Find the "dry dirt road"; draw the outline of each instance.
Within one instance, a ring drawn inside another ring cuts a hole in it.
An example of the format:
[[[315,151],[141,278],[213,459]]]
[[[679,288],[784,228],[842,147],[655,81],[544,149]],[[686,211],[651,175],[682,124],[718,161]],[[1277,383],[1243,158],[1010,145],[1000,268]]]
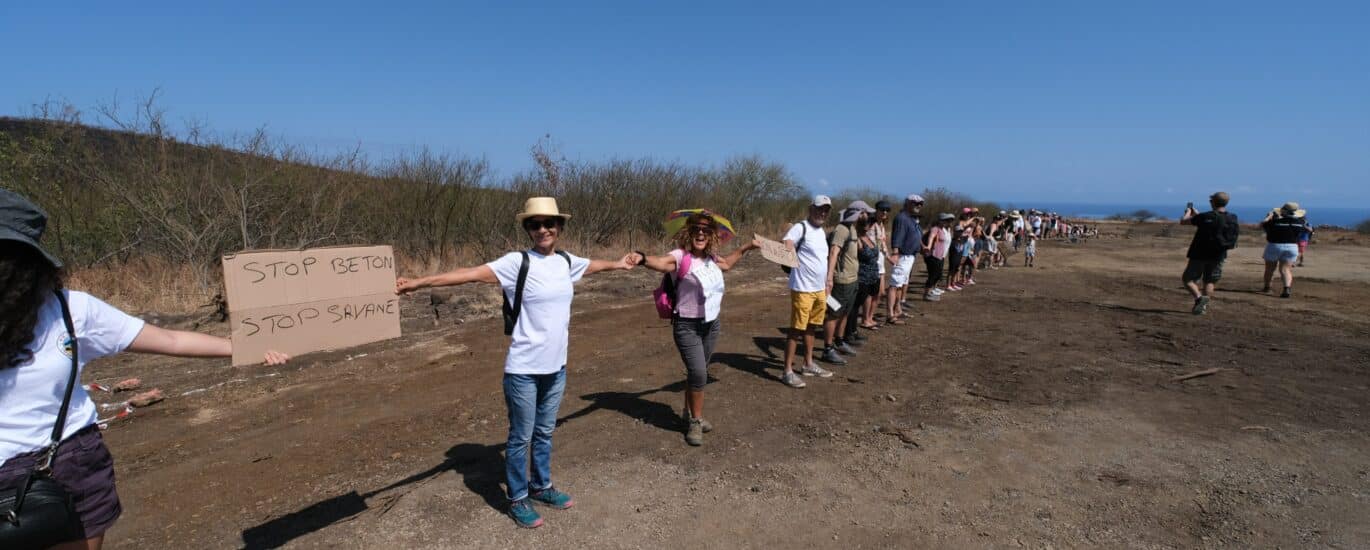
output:
[[[573,320],[569,383],[555,440],[554,479],[578,501],[574,510],[545,512],[545,527],[519,531],[501,513],[501,448],[506,426],[499,382],[506,341],[495,319],[474,319],[470,312],[494,312],[491,289],[462,291],[432,316],[426,297],[408,300],[404,338],[351,350],[303,357],[284,368],[229,368],[218,362],[120,357],[89,368],[88,381],[140,376],[172,397],[113,426],[105,434],[115,456],[125,516],[108,535],[111,548],[341,547],[346,548],[588,548],[1185,547],[1370,547],[1370,244],[1356,236],[1321,235],[1289,301],[1258,293],[1260,244],[1253,235],[1236,250],[1209,316],[1193,317],[1177,281],[1189,230],[1119,225],[1087,244],[1044,243],[1035,269],[1016,267],[982,274],[979,285],[935,303],[916,303],[912,324],[882,329],[837,376],[795,391],[777,382],[780,332],[788,314],[779,272],[755,257],[731,276],[706,410],[716,429],[701,448],[686,447],[678,430],[681,368],[664,321],[657,320],[646,296],[656,277],[639,271],[602,277],[580,288]],[[1177,382],[1171,378],[1212,367],[1219,373]]]

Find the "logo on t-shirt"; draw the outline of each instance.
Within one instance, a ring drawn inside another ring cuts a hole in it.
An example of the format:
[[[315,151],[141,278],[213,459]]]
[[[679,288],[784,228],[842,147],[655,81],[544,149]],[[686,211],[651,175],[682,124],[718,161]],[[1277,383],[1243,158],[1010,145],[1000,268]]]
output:
[[[73,341],[69,334],[65,332],[62,332],[57,335],[55,342],[56,345],[66,357],[71,358],[73,355]]]

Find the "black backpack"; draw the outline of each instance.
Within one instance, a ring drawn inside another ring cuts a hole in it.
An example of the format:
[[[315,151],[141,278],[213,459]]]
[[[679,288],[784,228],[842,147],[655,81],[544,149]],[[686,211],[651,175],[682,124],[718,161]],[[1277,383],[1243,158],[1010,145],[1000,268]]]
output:
[[[530,264],[529,256],[527,251],[521,251],[522,259],[516,282],[514,303],[510,304],[508,297],[501,292],[503,299],[502,307],[504,323],[504,335],[511,335],[521,312],[523,295]],[[570,269],[572,264],[569,254],[563,251],[556,251],[556,254],[562,256],[566,261]]]
[[[1236,219],[1235,215],[1223,212],[1215,212],[1216,216],[1216,229],[1212,237],[1214,245],[1223,250],[1230,250],[1236,248],[1239,237],[1239,224]]]

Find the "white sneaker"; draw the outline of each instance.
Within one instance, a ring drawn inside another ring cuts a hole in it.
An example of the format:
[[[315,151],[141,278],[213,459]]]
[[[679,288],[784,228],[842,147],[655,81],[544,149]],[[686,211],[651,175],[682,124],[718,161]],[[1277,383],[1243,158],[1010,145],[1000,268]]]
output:
[[[814,363],[809,363],[798,369],[799,373],[805,376],[817,376],[821,378],[829,378],[833,376],[833,373],[821,367]]]

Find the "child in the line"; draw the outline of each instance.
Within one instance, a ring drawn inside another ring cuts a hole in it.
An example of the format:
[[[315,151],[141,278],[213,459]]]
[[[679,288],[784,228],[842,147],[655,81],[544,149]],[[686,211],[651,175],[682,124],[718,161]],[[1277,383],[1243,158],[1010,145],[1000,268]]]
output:
[[[1027,237],[1027,243],[1025,249],[1025,267],[1034,267],[1037,240],[1037,236],[1030,233]]]

